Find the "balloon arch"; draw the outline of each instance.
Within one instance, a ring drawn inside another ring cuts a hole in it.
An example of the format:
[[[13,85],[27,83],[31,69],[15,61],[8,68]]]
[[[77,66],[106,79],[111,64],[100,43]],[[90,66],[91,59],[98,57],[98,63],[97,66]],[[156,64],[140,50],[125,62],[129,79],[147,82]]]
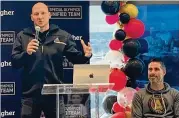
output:
[[[109,78],[109,82],[111,83],[115,83],[115,84],[111,91],[114,91],[118,94],[114,95],[106,95],[106,96],[103,100],[103,107],[107,115],[111,118],[123,118],[130,117],[130,114],[132,99],[136,91],[139,90],[138,88],[126,87],[127,81],[130,79],[134,79],[134,80],[142,74],[145,66],[142,60],[141,61],[138,57],[141,53],[141,49],[145,49],[142,44],[140,43],[141,41],[140,36],[141,38],[144,33],[145,29],[145,25],[144,24],[141,20],[137,19],[138,13],[138,9],[135,5],[131,4],[126,3],[128,2],[122,1],[102,1],[101,5],[101,9],[104,13],[106,15],[105,19],[107,24],[110,25],[117,25],[117,29],[114,33],[113,31],[113,35],[112,39],[109,44],[110,51],[106,54],[105,59],[110,65],[111,69],[111,72]]]

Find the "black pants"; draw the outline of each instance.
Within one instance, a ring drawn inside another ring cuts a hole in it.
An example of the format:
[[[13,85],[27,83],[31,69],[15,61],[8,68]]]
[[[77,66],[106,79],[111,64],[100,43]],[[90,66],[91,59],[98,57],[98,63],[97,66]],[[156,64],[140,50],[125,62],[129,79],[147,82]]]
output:
[[[30,98],[31,97],[26,97],[22,98],[21,102],[22,106],[21,111],[21,118],[40,118],[41,112],[43,111],[45,115],[46,118],[56,118],[56,96],[54,95],[41,95],[41,96]],[[60,96],[60,111],[59,109],[60,114],[59,118],[65,118],[65,117],[64,113],[65,115],[64,101],[63,96]]]

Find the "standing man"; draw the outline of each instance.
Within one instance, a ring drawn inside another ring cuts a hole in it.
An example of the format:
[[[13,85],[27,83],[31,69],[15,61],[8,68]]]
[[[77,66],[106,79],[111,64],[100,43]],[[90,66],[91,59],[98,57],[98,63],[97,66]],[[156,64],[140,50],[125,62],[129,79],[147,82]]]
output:
[[[134,96],[132,104],[132,118],[179,118],[179,92],[176,90],[172,88],[170,88],[169,84],[165,83],[164,81],[164,77],[166,73],[166,68],[164,64],[161,60],[157,59],[152,59],[148,66],[148,77],[150,82],[149,83],[146,87],[145,89],[142,89],[137,92]]]
[[[17,34],[17,38],[13,46],[12,53],[11,58],[12,56],[12,66],[16,68],[23,68],[22,77],[22,103],[21,118],[39,118],[42,110],[47,118],[56,118],[56,100],[55,96],[41,95],[41,91],[44,84],[60,84],[64,82],[62,82],[63,76],[63,64],[62,66],[63,58],[63,54],[73,63],[83,64],[88,62],[92,54],[91,48],[90,44],[86,45],[82,39],[80,44],[82,44],[84,53],[81,52],[76,49],[76,45],[73,40],[71,35],[57,26],[55,25],[49,24],[49,19],[52,17],[48,9],[48,6],[43,3],[39,2],[32,7],[31,19],[34,23],[34,28],[27,28]],[[35,39],[35,26],[40,26],[40,30],[38,39]],[[64,117],[64,106],[62,103],[59,117],[62,118]],[[63,104],[63,97],[60,97],[62,101]]]

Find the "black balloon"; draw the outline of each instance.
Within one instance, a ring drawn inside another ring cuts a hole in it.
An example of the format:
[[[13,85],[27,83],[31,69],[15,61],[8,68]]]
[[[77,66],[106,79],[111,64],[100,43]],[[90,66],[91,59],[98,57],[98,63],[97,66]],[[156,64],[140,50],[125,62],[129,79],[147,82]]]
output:
[[[127,57],[132,58],[136,57],[139,53],[140,47],[140,42],[139,44],[138,40],[134,39],[125,39],[127,40],[123,41],[123,45],[122,50]]]
[[[139,53],[143,54],[141,53],[147,53],[148,51],[148,42],[144,39],[140,39],[142,38],[138,39],[137,39],[141,46]]]
[[[136,78],[129,78],[129,76],[126,84],[126,87],[130,87],[135,88],[137,87],[136,80]]]
[[[126,24],[130,21],[130,17],[129,14],[125,13],[121,13],[119,17],[120,17],[120,22],[124,24]]]
[[[103,12],[107,15],[113,15],[118,13],[119,11],[120,6],[120,2],[118,1],[103,1],[101,5],[101,8]]]
[[[143,61],[139,59],[135,58],[131,59],[129,59],[129,60],[125,66],[124,69],[125,74],[130,78],[136,78],[142,75],[142,74],[144,70],[145,65]]]
[[[114,103],[117,102],[117,96],[113,95],[108,95],[110,96],[106,96],[103,101],[102,104],[105,112],[108,113],[113,114],[113,112],[112,108]]]
[[[126,34],[124,30],[120,29],[118,29],[115,33],[115,37],[117,40],[122,41],[126,38]]]

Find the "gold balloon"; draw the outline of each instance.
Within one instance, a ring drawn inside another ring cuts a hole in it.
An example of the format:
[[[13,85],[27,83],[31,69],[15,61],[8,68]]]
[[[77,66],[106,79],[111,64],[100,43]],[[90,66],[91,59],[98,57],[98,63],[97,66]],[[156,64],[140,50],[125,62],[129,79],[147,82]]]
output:
[[[135,5],[131,4],[127,4],[123,5],[120,9],[120,13],[125,13],[129,14],[130,18],[136,18],[138,15],[138,9]]]
[[[124,118],[133,118],[131,116],[131,112],[127,111],[126,110],[125,115],[126,117]]]

